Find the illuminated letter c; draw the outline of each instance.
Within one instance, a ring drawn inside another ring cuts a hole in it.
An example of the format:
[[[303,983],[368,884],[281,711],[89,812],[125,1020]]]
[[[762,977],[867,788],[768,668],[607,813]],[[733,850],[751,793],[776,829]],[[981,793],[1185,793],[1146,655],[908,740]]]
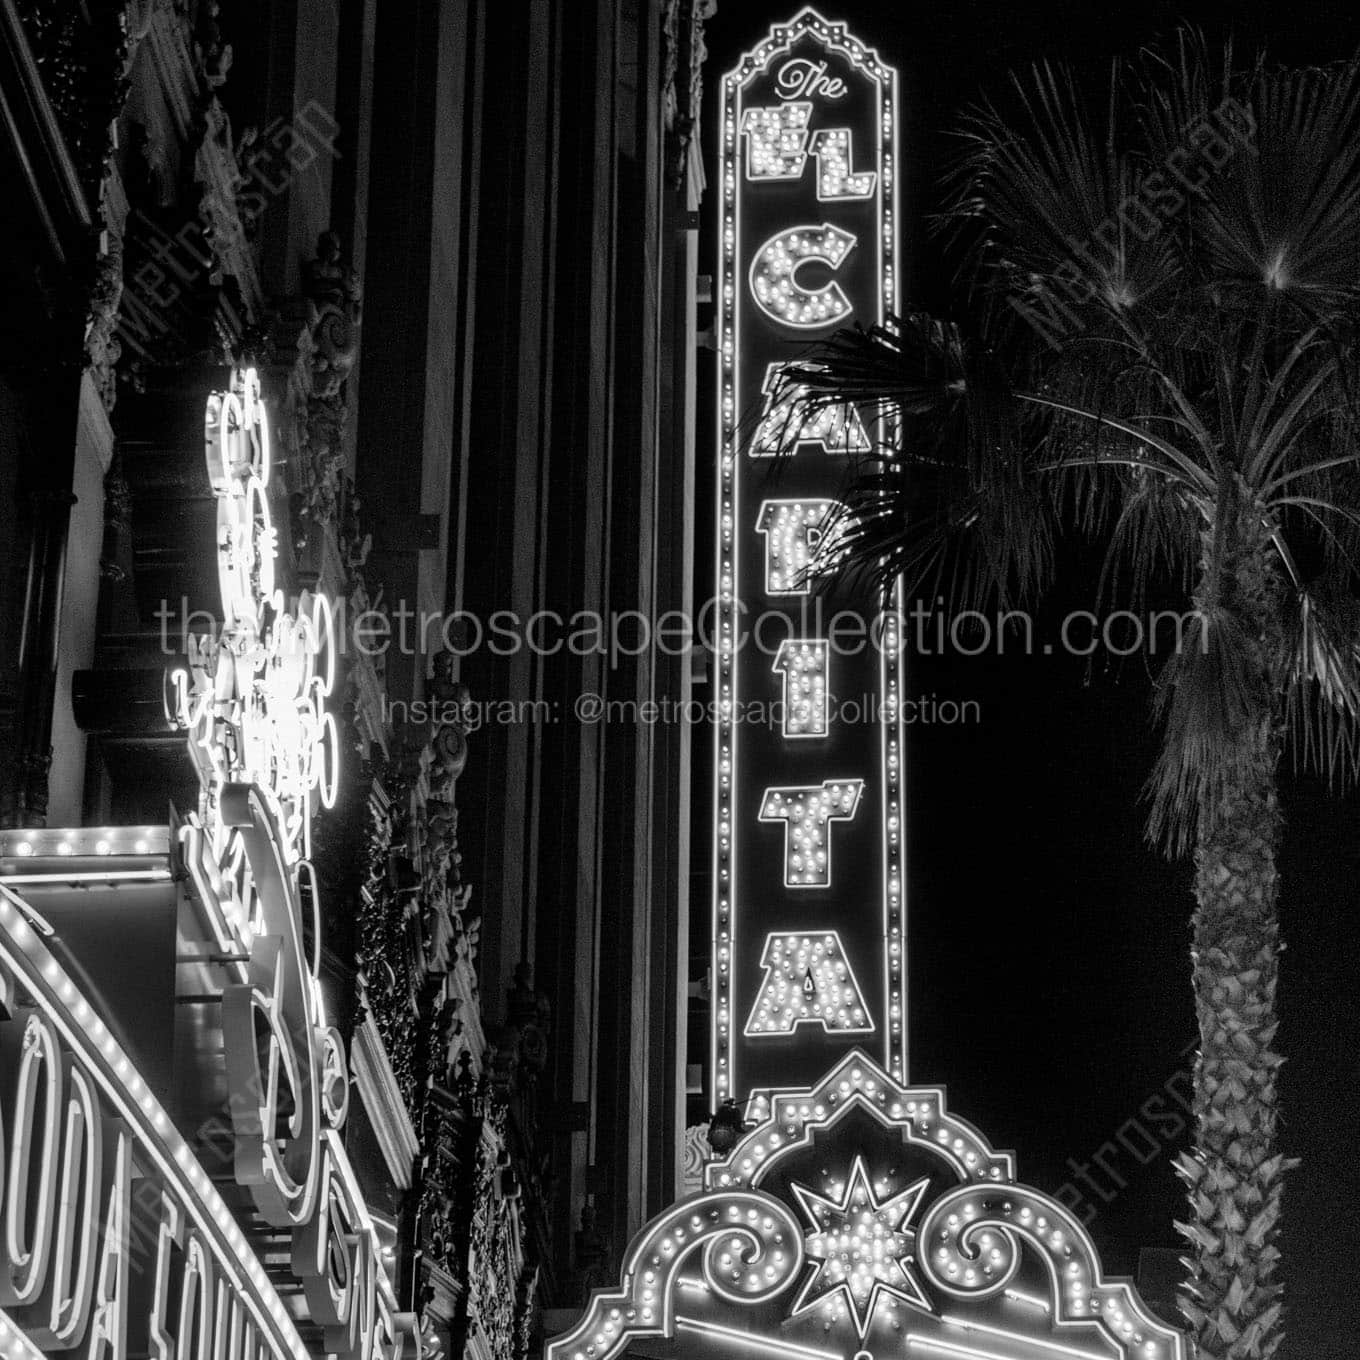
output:
[[[855,246],[857,237],[842,229],[826,223],[789,228],[770,237],[756,252],[749,271],[750,288],[756,304],[772,320],[797,329],[816,329],[848,320],[852,307],[839,285],[831,280],[815,291],[801,287],[796,277],[804,266],[816,262],[836,271]]]

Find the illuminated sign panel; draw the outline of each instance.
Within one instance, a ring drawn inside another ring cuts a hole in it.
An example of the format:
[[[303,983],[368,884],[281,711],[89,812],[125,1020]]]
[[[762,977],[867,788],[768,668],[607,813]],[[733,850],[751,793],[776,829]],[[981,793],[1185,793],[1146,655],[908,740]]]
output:
[[[993,1149],[978,1130],[952,1113],[940,1087],[905,1087],[862,1053],[850,1052],[807,1088],[765,1091],[757,1102],[765,1112],[727,1155],[705,1166],[704,1190],[659,1215],[637,1235],[625,1256],[619,1288],[597,1291],[577,1326],[548,1345],[545,1360],[615,1360],[637,1338],[652,1338],[646,1354],[688,1360],[728,1360],[739,1354],[793,1360],[1185,1360],[1185,1339],[1150,1312],[1128,1281],[1103,1275],[1093,1243],[1076,1217],[1054,1199],[1017,1180],[1013,1156]]]
[[[721,387],[717,513],[719,618],[715,774],[712,1073],[715,1096],[721,1100],[792,1078],[811,1081],[854,1043],[872,1048],[895,1077],[906,1078],[902,862],[900,832],[901,745],[895,636],[875,631],[874,605],[858,603],[859,626],[832,635],[832,620],[847,604],[818,594],[808,576],[853,458],[871,452],[871,433],[854,411],[801,414],[778,374],[807,341],[853,322],[874,324],[896,307],[896,73],[841,26],[806,11],[743,58],[723,82],[719,311]],[[756,712],[777,714],[772,721],[745,721]]]

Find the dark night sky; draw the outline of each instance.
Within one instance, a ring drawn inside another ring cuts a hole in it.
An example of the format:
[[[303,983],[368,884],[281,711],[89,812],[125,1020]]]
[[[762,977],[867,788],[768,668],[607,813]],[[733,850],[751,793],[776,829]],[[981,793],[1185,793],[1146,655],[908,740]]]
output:
[[[1178,1246],[1172,1220],[1184,1214],[1169,1155],[1187,1141],[1171,1114],[1194,1025],[1189,983],[1190,866],[1168,863],[1143,845],[1140,793],[1155,754],[1146,668],[1139,660],[1089,673],[1084,660],[1041,656],[912,659],[915,693],[980,703],[981,722],[971,727],[915,726],[909,743],[913,1078],[949,1085],[953,1108],[1018,1155],[1022,1178],[1053,1192],[1069,1181],[1096,1212],[1091,1228],[1111,1269],[1132,1272],[1141,1246]],[[1286,786],[1281,916],[1288,947],[1281,990],[1288,1151],[1305,1159],[1288,1190],[1285,1249],[1294,1325],[1284,1360],[1351,1356],[1360,1326],[1360,1231],[1357,1227],[1360,1045],[1360,936],[1353,919],[1360,853],[1356,798],[1333,801],[1315,781],[1289,779]],[[944,292],[945,271],[921,227],[959,110],[985,92],[1002,90],[1008,70],[1045,58],[1074,62],[1101,88],[1112,54],[1132,55],[1186,18],[1217,39],[1227,32],[1218,7],[1134,2],[916,6],[825,0],[826,17],[845,20],[899,69],[905,110],[903,202],[917,229],[907,275],[911,302],[931,306]],[[1325,63],[1360,46],[1360,21],[1347,5],[1241,5],[1232,12],[1237,43],[1283,62]],[[720,73],[773,22],[791,17],[801,5],[724,0],[709,26],[708,135]],[[1091,606],[1098,553],[1072,545],[1064,585],[1035,623],[1035,637],[1057,637],[1057,620],[1068,609]],[[713,268],[713,194],[706,211],[706,268]],[[1084,1185],[1067,1158],[1087,1165]]]

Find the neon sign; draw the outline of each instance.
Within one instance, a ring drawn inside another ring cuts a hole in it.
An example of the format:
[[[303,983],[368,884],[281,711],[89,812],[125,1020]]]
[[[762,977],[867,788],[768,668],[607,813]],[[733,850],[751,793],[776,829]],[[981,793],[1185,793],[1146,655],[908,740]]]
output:
[[[749,53],[723,81],[719,323],[721,371],[717,523],[719,604],[712,933],[714,988],[711,1060],[714,1095],[722,1101],[795,1074],[808,1081],[869,1032],[888,1071],[906,1077],[900,728],[895,634],[866,604],[855,610],[883,646],[833,647],[807,572],[825,543],[850,458],[871,452],[871,435],[855,411],[800,412],[793,393],[779,388],[780,372],[807,339],[852,322],[875,323],[897,307],[896,73],[843,28],[808,9]],[[829,988],[825,959],[789,976],[797,952],[776,944],[802,938],[835,940],[835,956],[847,979]],[[769,731],[741,726],[743,704],[781,698],[783,720]],[[742,637],[743,623],[756,615],[783,621],[777,646]],[[835,697],[871,698],[858,722],[841,722]],[[773,454],[793,451],[780,466],[774,495]]]
[[[317,881],[310,862],[313,805],[333,805],[339,775],[335,720],[327,709],[337,675],[333,617],[326,597],[304,593],[291,613],[274,580],[276,534],[269,517],[270,444],[267,414],[254,369],[234,373],[230,388],[209,398],[205,414],[205,457],[218,508],[217,547],[224,625],[217,640],[198,640],[187,669],[173,676],[174,714],[186,732],[200,784],[199,809],[182,830],[183,851],[198,893],[221,943],[249,956],[241,977],[222,992],[222,1024],[232,1127],[234,1173],[266,1223],[292,1232],[291,1266],[331,1352],[358,1360],[394,1354],[399,1347],[391,1321],[392,1290],[381,1262],[381,1247],[339,1136],[348,1112],[349,1077],[342,1038],[326,1019],[318,975],[321,931]],[[304,949],[304,910],[310,910],[314,954]]]
[[[322,1172],[323,1129],[339,1129],[346,1114],[348,1080],[341,1036],[326,1023],[315,964],[303,950],[303,902],[310,902],[314,939],[319,942],[317,887],[310,863],[312,802],[334,803],[337,772],[335,724],[325,707],[336,678],[331,615],[325,596],[303,596],[292,613],[275,583],[276,538],[268,510],[271,457],[267,414],[255,370],[237,371],[228,390],[209,396],[205,417],[205,456],[217,507],[217,557],[224,623],[218,639],[195,638],[188,668],[173,675],[173,716],[189,735],[189,748],[200,782],[199,807],[181,831],[186,863],[222,948],[249,954],[245,975],[223,991],[222,1018],[238,1183],[248,1188],[258,1212],[271,1226],[305,1226],[315,1213]]]
[[[545,1360],[615,1360],[636,1338],[684,1336],[684,1354],[694,1360],[729,1358],[736,1347],[777,1360],[866,1360],[909,1352],[946,1360],[1185,1360],[1185,1339],[1151,1313],[1127,1280],[1106,1277],[1083,1225],[1061,1203],[1018,1181],[1012,1155],[994,1150],[974,1127],[951,1113],[940,1087],[906,1087],[861,1052],[851,1051],[811,1087],[765,1091],[752,1103],[767,1111],[726,1156],[705,1166],[703,1192],[673,1206],[638,1233],[626,1255],[619,1288],[597,1291],[577,1326],[548,1345]]]
[[[185,858],[222,947],[246,943],[265,930],[287,930],[286,909],[267,922],[268,902],[255,868],[274,878],[268,853],[252,865],[246,827],[256,820],[267,823],[278,858],[278,901],[297,907],[305,893],[315,905],[315,880],[310,867],[312,805],[332,806],[336,792],[338,743],[334,719],[325,706],[335,687],[334,617],[326,597],[304,592],[291,613],[275,581],[277,535],[270,514],[271,446],[268,416],[255,370],[236,371],[228,390],[210,395],[205,410],[205,461],[217,508],[217,561],[224,625],[218,638],[192,638],[187,667],[172,674],[170,715],[189,735],[189,749],[200,783],[199,805],[182,834]],[[254,806],[243,803],[247,789],[253,789]]]
[[[349,1077],[342,1038],[326,1017],[319,980],[320,910],[310,858],[312,807],[333,803],[338,775],[336,727],[327,707],[336,680],[332,614],[325,598],[304,594],[292,610],[276,582],[268,416],[254,370],[240,370],[206,404],[204,454],[217,505],[217,557],[224,623],[217,639],[197,639],[167,688],[168,713],[185,731],[199,782],[199,805],[180,830],[180,851],[228,979],[219,996],[226,1084],[228,1176],[249,1196],[251,1214],[270,1228],[325,1351],[341,1360],[399,1360],[405,1329],[383,1261],[382,1245],[340,1137],[348,1112]],[[0,886],[0,1097],[5,1139],[0,1209],[0,1326],[10,1355],[83,1346],[88,1360],[123,1360],[133,1353],[166,1360],[302,1360],[310,1353],[257,1252],[200,1159],[45,942],[42,917],[22,899]],[[5,876],[8,884],[151,882],[168,877],[167,867],[146,865],[166,839],[152,827],[10,834],[1,848],[33,866]],[[129,1293],[129,1264],[147,1275]]]

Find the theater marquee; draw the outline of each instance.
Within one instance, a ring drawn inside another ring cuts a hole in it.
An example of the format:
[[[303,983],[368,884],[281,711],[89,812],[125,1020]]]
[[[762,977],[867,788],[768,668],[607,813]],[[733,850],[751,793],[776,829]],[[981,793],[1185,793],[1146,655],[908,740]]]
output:
[[[859,645],[836,645],[825,604],[806,573],[834,509],[851,459],[871,451],[872,433],[853,412],[830,411],[802,420],[789,393],[778,390],[778,374],[808,340],[853,322],[874,324],[897,307],[897,74],[842,26],[807,10],[742,59],[723,82],[719,318],[721,374],[717,522],[719,614],[715,770],[712,1075],[717,1099],[742,1098],[757,1087],[812,1080],[853,1045],[875,1052],[894,1077],[906,1078],[904,879],[901,830],[902,760],[895,625],[885,617],[882,648],[863,640],[875,623],[873,604],[860,604]],[[780,715],[772,725],[742,722],[757,707]]]
[[[629,1350],[661,1360],[727,1360],[742,1354],[779,1360],[1185,1360],[1184,1338],[1152,1314],[1128,1282],[1103,1276],[1093,1243],[1078,1220],[1062,1204],[1016,1180],[1013,1156],[993,1149],[978,1130],[952,1113],[941,1088],[904,1086],[862,1054],[851,1052],[809,1087],[765,1092],[765,1116],[747,1130],[729,1154],[706,1165],[703,1192],[676,1204],[642,1229],[626,1253],[619,1288],[597,1291],[577,1326],[548,1345],[546,1360],[614,1360]]]

